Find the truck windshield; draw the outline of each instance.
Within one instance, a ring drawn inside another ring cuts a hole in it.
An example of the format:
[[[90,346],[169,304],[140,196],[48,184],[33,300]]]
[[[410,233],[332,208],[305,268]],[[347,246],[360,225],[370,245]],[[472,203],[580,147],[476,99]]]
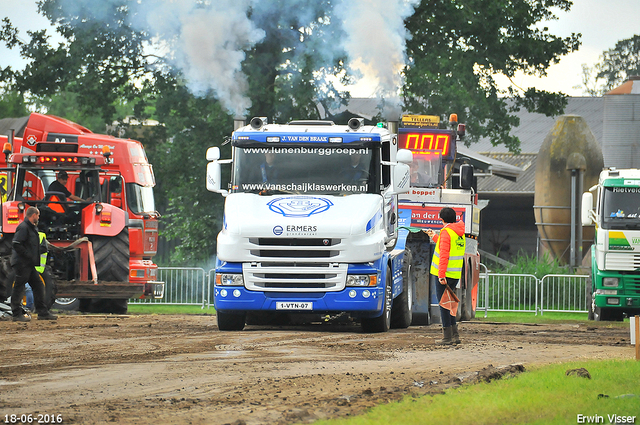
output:
[[[636,187],[605,187],[603,198],[603,228],[608,229],[640,229],[640,188]]]
[[[328,146],[324,147],[311,146],[307,147],[234,147],[235,151],[232,187],[233,192],[266,193],[326,194],[343,195],[361,193],[379,193],[380,176],[380,168],[377,149],[368,147]]]
[[[144,186],[134,183],[126,183],[126,196],[128,205],[132,212],[136,214],[151,213],[156,212],[154,199],[153,188],[149,186]]]

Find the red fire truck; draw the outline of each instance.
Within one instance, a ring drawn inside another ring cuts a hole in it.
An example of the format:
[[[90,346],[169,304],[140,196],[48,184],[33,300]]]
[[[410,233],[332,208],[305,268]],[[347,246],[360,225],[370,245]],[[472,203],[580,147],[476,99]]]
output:
[[[0,138],[4,155],[0,155],[0,187],[2,210],[0,249],[0,279],[10,286],[13,278],[9,263],[12,237],[18,224],[23,220],[26,209],[31,205],[40,209],[39,231],[44,232],[50,244],[47,271],[57,286],[58,305],[90,312],[126,313],[129,298],[163,297],[164,283],[157,280],[157,266],[152,260],[157,251],[159,213],[155,210],[153,191],[155,183],[152,167],[148,161],[142,144],[138,141],[97,134],[77,124],[59,117],[33,113],[23,127]],[[73,201],[62,192],[48,190],[62,170],[68,174],[66,189],[83,201]]]

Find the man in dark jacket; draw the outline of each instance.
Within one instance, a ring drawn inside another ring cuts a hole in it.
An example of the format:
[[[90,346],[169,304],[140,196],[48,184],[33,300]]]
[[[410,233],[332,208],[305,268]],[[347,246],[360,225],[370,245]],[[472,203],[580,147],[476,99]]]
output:
[[[38,232],[36,227],[39,219],[40,213],[36,207],[29,207],[26,211],[24,221],[18,225],[12,243],[12,255],[10,263],[15,272],[15,280],[11,297],[11,305],[13,316],[13,321],[24,322],[30,322],[30,316],[22,309],[22,300],[25,293],[25,283],[29,283],[33,291],[35,308],[38,314],[38,320],[56,320],[57,316],[49,312],[45,302],[45,287],[35,267],[40,265],[40,242]]]

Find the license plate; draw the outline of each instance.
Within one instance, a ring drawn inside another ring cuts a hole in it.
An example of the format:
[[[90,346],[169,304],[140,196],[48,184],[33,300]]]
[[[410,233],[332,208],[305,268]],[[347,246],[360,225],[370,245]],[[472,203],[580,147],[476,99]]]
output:
[[[310,302],[276,302],[276,310],[312,310],[312,303]]]

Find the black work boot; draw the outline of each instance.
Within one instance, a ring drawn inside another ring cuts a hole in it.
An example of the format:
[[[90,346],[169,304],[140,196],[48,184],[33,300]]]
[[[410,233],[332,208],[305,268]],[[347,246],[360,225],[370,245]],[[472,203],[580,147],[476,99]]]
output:
[[[452,325],[452,343],[455,345],[457,345],[461,343],[461,342],[458,331],[458,327],[457,323]]]
[[[12,321],[15,322],[30,322],[31,318],[29,314],[24,311],[21,311],[17,313],[19,314],[14,314],[12,317]]]
[[[444,336],[442,340],[437,340],[436,343],[438,345],[452,345],[452,327],[443,327],[443,334]]]
[[[58,316],[48,311],[47,312],[39,313],[38,316],[38,320],[57,320],[58,318]]]

